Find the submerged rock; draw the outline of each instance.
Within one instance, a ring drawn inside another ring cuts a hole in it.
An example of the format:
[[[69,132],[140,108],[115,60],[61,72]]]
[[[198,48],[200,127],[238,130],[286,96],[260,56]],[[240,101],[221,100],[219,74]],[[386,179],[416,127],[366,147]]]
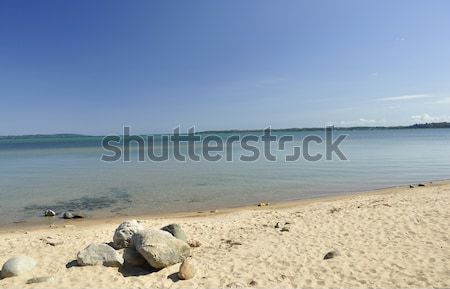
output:
[[[77,261],[78,265],[82,266],[86,266],[101,265],[109,267],[120,267],[124,261],[122,257],[110,246],[106,244],[92,244],[87,247],[79,252],[77,256]]]
[[[166,231],[173,235],[176,238],[184,241],[187,242],[187,238],[185,232],[184,232],[179,224],[169,224],[169,225],[162,227],[161,230]]]
[[[172,236],[170,233],[165,231],[152,229],[148,229],[137,232],[131,238],[136,249],[147,261],[153,268],[160,269],[181,262],[191,255],[190,249],[189,245],[185,242]]]
[[[182,263],[180,266],[178,274],[178,277],[182,280],[187,280],[192,278],[195,276],[196,270],[192,258],[186,258]]]
[[[66,211],[65,213],[64,211],[63,218],[66,219],[74,219],[85,218],[84,214],[76,212],[74,212]]]
[[[1,273],[1,278],[5,278],[10,277],[17,276],[21,275],[30,271],[35,267],[37,263],[36,262],[33,258],[26,256],[14,256],[5,262],[2,268]]]
[[[116,229],[113,238],[113,244],[114,248],[119,249],[129,247],[133,246],[132,245],[132,236],[137,232],[144,229],[144,227],[139,223],[135,220],[129,220],[120,224]]]

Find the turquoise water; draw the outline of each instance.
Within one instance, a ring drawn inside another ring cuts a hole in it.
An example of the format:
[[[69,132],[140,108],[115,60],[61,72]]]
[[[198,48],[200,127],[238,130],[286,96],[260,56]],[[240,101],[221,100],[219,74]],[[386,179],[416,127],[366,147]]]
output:
[[[349,135],[341,147],[348,160],[309,162],[303,159],[292,163],[282,161],[270,162],[261,159],[255,162],[226,161],[212,162],[178,162],[172,159],[165,162],[137,162],[135,156],[130,163],[119,162],[107,163],[100,160],[103,151],[100,145],[100,138],[89,137],[22,139],[0,139],[0,225],[16,222],[29,222],[39,220],[44,208],[53,208],[58,212],[68,209],[80,209],[87,212],[88,216],[97,217],[211,209],[257,203],[261,201],[281,201],[333,195],[397,185],[450,178],[450,129],[406,129],[401,130],[360,130],[335,132]],[[323,135],[323,132],[288,132],[299,138],[309,134]],[[325,146],[316,145],[312,149],[321,153]],[[239,152],[240,148],[234,147],[235,152]],[[132,157],[138,153],[132,150]]]

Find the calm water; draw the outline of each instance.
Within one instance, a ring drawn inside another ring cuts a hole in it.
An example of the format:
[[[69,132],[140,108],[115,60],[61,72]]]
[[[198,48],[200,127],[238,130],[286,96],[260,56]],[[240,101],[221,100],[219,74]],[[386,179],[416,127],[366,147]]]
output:
[[[81,137],[15,140],[0,140],[0,225],[37,220],[43,209],[47,207],[60,212],[66,209],[81,209],[91,216],[108,216],[210,209],[256,203],[262,201],[281,201],[339,194],[403,184],[450,178],[450,129],[412,129],[408,130],[377,130],[336,132],[350,135],[341,147],[349,161],[321,161],[312,163],[302,160],[293,163],[260,161],[252,162],[205,162],[178,162],[171,160],[161,163],[148,162],[141,163],[134,161],[127,163],[120,162],[108,163],[99,160],[103,151],[99,144],[101,139]],[[296,137],[302,137],[311,132],[295,132]],[[316,146],[312,150],[323,151],[324,146]],[[323,132],[313,132],[319,135]]]

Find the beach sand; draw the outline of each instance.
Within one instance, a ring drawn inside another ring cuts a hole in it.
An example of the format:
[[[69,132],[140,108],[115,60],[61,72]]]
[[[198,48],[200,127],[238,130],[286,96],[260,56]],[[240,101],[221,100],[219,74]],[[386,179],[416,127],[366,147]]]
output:
[[[38,266],[28,275],[0,280],[0,288],[24,287],[29,288],[129,288],[196,287],[205,288],[228,287],[252,287],[333,288],[340,287],[357,288],[380,287],[385,288],[450,287],[450,182],[444,182],[415,188],[401,187],[348,196],[287,203],[265,207],[255,207],[236,210],[222,210],[217,213],[205,213],[182,217],[135,217],[147,227],[157,228],[170,223],[179,223],[190,238],[200,241],[202,245],[192,250],[198,273],[193,279],[182,281],[175,276],[180,264],[168,267],[157,272],[128,268],[119,269],[100,266],[80,267],[74,266],[77,252],[91,243],[111,242],[114,230],[120,222],[128,218],[92,222],[86,221],[72,221],[50,227],[38,227],[30,229],[7,229],[0,233],[0,265],[14,255],[27,255],[36,259]],[[51,276],[43,283],[25,284],[29,278]],[[324,255],[331,250],[337,250],[340,255],[328,260],[323,259]],[[282,232],[280,228],[274,228],[278,221],[282,227],[288,222],[289,231]],[[46,239],[64,243],[54,246],[47,244]]]

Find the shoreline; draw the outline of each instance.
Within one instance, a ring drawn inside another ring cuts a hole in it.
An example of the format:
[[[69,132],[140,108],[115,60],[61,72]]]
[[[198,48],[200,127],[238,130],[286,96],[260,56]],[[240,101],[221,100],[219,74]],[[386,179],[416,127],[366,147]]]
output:
[[[42,216],[42,219],[33,219],[33,221],[8,224],[0,227],[0,234],[27,231],[39,231],[54,227],[59,227],[67,225],[75,225],[79,227],[86,227],[95,226],[101,224],[111,224],[120,223],[124,220],[129,219],[156,219],[154,220],[167,219],[198,218],[219,215],[223,215],[243,211],[263,210],[272,209],[284,209],[299,206],[304,206],[315,203],[323,203],[350,199],[354,197],[378,195],[393,193],[400,188],[409,189],[410,184],[405,184],[401,185],[385,187],[365,191],[342,192],[332,196],[326,196],[310,197],[303,199],[292,200],[275,202],[271,202],[269,206],[258,207],[258,204],[229,207],[220,207],[212,209],[163,213],[153,213],[130,215],[120,215],[108,217],[104,216],[97,216],[80,219],[65,220],[59,217],[46,217]],[[426,184],[427,187],[434,186],[438,186],[450,184],[450,179],[444,179],[442,180],[434,180],[414,183],[415,186],[420,183]]]
[[[450,284],[450,212],[450,180],[413,187],[401,186],[344,195],[278,203],[266,207],[249,206],[222,210],[217,213],[182,213],[152,216],[147,215],[136,218],[144,229],[159,229],[169,224],[177,223],[186,234],[188,240],[195,240],[201,246],[190,249],[196,269],[195,277],[186,281],[176,278],[180,263],[157,270],[143,266],[124,264],[118,268],[101,266],[78,266],[77,254],[91,244],[107,244],[112,241],[115,230],[119,224],[131,218],[113,218],[105,220],[70,221],[68,226],[35,227],[30,230],[12,230],[0,233],[3,243],[0,249],[0,265],[14,256],[23,255],[33,258],[39,264],[34,269],[17,277],[0,279],[0,288],[155,288],[376,288],[448,288]],[[29,285],[30,280],[43,280]],[[117,250],[118,255],[124,254],[124,250]]]

